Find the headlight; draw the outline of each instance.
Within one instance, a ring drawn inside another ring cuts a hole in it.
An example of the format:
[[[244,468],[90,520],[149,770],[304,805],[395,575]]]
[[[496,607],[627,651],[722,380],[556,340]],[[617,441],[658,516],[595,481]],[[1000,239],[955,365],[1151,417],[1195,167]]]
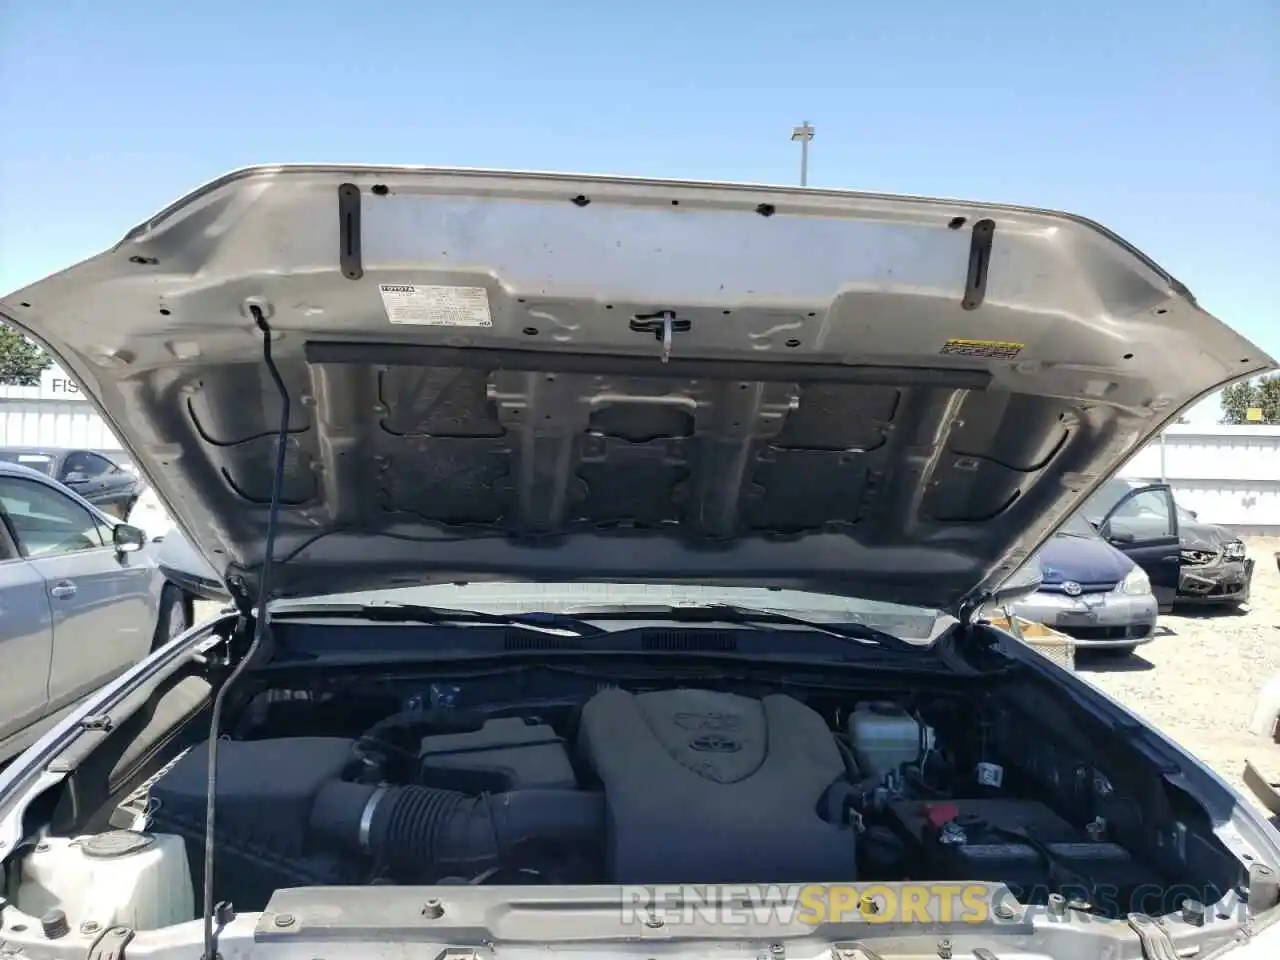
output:
[[[1135,566],[1118,586],[1117,592],[1133,596],[1142,596],[1151,594],[1151,585],[1148,575],[1139,567]]]
[[[1245,560],[1246,552],[1245,544],[1240,540],[1231,540],[1223,547],[1223,556],[1225,560]]]

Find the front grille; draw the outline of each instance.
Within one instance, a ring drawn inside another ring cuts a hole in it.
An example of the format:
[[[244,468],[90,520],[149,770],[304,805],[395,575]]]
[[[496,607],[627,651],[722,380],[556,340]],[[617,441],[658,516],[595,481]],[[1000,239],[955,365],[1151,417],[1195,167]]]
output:
[[[1114,590],[1118,583],[1113,582],[1098,582],[1086,583],[1080,582],[1081,591],[1079,595],[1105,593]],[[1065,594],[1063,583],[1073,581],[1066,581],[1058,583],[1043,583],[1039,588],[1040,592],[1060,594]]]
[[[1138,640],[1148,637],[1151,632],[1151,625],[1142,625],[1118,626],[1057,626],[1054,628],[1078,640]]]
[[[1208,565],[1217,561],[1220,555],[1219,551],[1185,549],[1180,551],[1182,562],[1187,565],[1196,566]]]

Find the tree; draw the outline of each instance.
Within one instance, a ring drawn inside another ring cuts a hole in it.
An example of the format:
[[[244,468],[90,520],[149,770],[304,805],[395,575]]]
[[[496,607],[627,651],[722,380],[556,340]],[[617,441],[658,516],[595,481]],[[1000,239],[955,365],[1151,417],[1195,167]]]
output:
[[[0,324],[0,385],[35,386],[39,384],[41,373],[51,365],[51,360],[42,349],[19,332],[4,324]]]
[[[1220,422],[1224,424],[1280,424],[1280,373],[1237,383],[1224,389],[1221,398],[1223,416]],[[1262,413],[1262,420],[1250,420],[1246,412],[1251,408],[1259,408]]]

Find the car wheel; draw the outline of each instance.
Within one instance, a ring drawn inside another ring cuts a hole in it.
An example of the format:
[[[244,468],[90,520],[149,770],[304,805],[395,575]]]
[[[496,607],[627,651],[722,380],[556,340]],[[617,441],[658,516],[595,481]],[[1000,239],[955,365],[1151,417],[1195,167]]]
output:
[[[171,584],[166,584],[162,591],[159,607],[156,628],[152,646],[152,650],[158,649],[187,629],[190,623],[187,600],[179,588]]]

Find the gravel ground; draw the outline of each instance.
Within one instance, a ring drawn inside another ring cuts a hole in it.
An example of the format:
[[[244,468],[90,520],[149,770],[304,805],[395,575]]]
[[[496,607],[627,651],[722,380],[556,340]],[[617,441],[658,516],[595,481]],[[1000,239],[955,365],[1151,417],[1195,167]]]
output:
[[[1264,761],[1266,770],[1280,774],[1280,746],[1261,745],[1248,734],[1247,727],[1259,689],[1280,667],[1280,575],[1273,555],[1280,549],[1280,538],[1256,538],[1248,541],[1250,555],[1257,559],[1250,606],[1242,611],[1203,612],[1183,611],[1162,618],[1158,638],[1124,660],[1082,654],[1076,663],[1080,673],[1216,769],[1225,779],[1253,799],[1240,780],[1246,755]],[[195,614],[200,621],[221,609],[217,604],[199,603]]]
[[[1280,548],[1280,538],[1252,538],[1247,540],[1249,555],[1256,558],[1250,606],[1239,611],[1201,612],[1185,609],[1161,618],[1157,639],[1139,648],[1136,654],[1119,662],[1095,656],[1078,656],[1077,671],[1171,737],[1253,800],[1240,778],[1246,756],[1262,760],[1267,770],[1280,766],[1280,747],[1260,744],[1247,730],[1258,692],[1267,679],[1280,670],[1280,576],[1274,555]]]

